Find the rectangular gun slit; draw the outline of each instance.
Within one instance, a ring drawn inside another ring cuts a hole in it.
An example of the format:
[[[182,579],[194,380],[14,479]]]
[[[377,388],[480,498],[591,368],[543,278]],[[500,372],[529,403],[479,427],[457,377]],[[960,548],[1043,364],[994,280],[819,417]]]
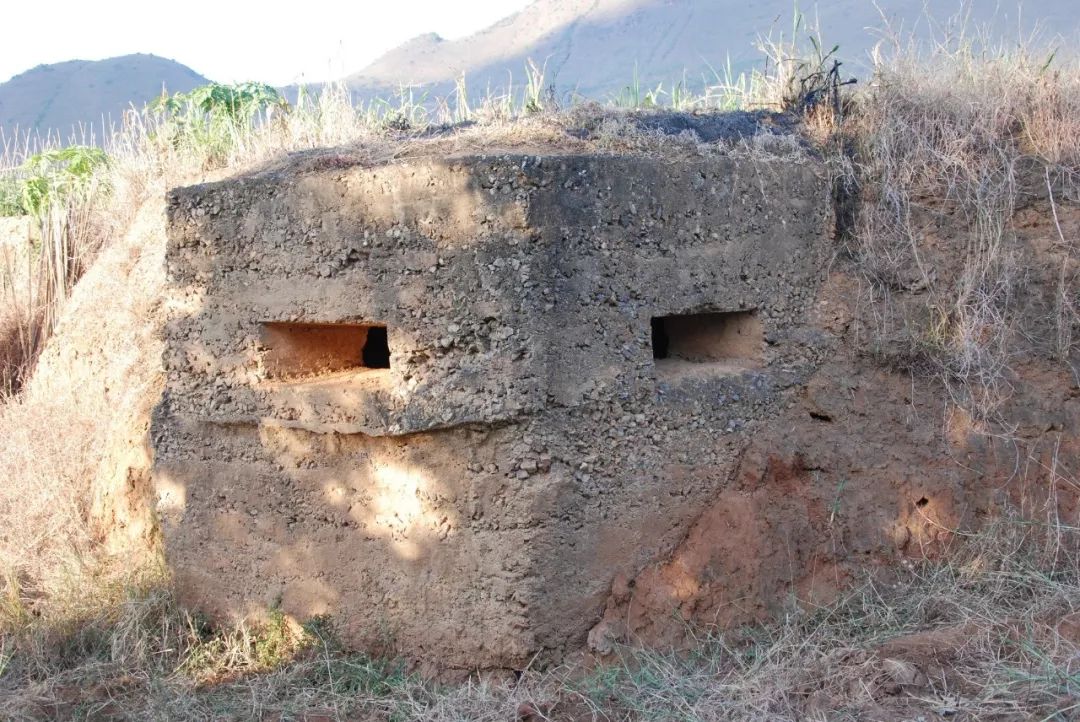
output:
[[[653,358],[659,366],[666,362],[689,364],[702,364],[715,363],[750,367],[760,365],[764,340],[764,333],[762,325],[754,310],[730,312],[703,312],[653,317],[651,321],[651,342]]]
[[[260,328],[260,341],[263,347],[262,362],[267,378],[274,380],[285,380],[317,377],[351,370],[390,369],[391,355],[388,342],[388,329],[382,324],[263,322]]]

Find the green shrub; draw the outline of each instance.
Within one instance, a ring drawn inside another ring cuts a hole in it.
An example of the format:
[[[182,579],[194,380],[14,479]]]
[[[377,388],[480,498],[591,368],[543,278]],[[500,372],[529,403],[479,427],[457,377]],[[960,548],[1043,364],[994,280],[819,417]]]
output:
[[[21,200],[20,184],[18,179],[12,172],[4,175],[0,175],[0,217],[7,217],[24,215]]]
[[[0,216],[41,215],[54,205],[62,204],[73,198],[85,198],[92,188],[94,176],[97,170],[107,165],[107,155],[99,148],[87,146],[71,146],[66,148],[52,149],[33,155],[16,169],[0,179]]]
[[[249,82],[231,85],[213,83],[199,87],[187,93],[160,96],[149,104],[149,110],[160,117],[159,135],[176,149],[192,146],[205,150],[208,157],[216,161],[224,160],[256,126],[263,115],[267,118],[275,111],[288,112],[290,106],[273,87],[265,84]]]

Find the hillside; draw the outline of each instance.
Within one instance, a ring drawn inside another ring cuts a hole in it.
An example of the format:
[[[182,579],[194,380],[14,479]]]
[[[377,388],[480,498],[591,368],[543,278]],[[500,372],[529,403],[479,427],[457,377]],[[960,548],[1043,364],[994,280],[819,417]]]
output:
[[[99,137],[104,124],[118,122],[122,114],[131,104],[140,105],[160,93],[163,87],[172,92],[184,92],[207,82],[205,78],[184,65],[168,59],[148,54],[133,54],[97,61],[74,60],[50,65],[39,65],[0,84],[0,128],[8,137],[16,132],[58,133],[64,139],[71,135],[74,128],[90,124]]]
[[[454,80],[464,74],[471,89],[504,88],[512,77],[516,86],[522,83],[527,58],[546,66],[546,80],[562,92],[574,91],[599,99],[619,92],[637,73],[643,91],[663,82],[667,86],[684,78],[692,85],[715,83],[729,62],[736,75],[761,57],[754,45],[760,35],[791,35],[793,13],[791,0],[767,0],[752,3],[741,0],[537,0],[523,10],[466,38],[448,41],[433,33],[417,36],[344,80],[365,97],[393,92],[403,84],[424,85],[438,96],[452,92]],[[882,15],[895,27],[922,37],[929,28],[923,0],[839,0],[814,6],[804,2],[807,18],[817,18],[815,24],[828,29],[823,38],[827,45],[840,44],[843,59],[860,63],[881,36],[866,29],[882,26]],[[969,20],[976,26],[986,25],[1003,38],[1015,38],[1018,25],[1026,35],[1036,28],[1074,38],[1080,25],[1073,0],[1033,0],[1024,4],[1022,16],[997,9],[998,2],[973,2]],[[934,19],[946,25],[960,3],[934,3]]]

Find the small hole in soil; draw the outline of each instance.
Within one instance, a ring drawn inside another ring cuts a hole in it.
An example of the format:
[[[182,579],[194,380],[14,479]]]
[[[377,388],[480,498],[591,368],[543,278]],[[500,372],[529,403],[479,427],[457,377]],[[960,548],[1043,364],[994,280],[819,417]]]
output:
[[[263,362],[268,378],[278,380],[314,377],[349,370],[382,369],[390,368],[390,354],[387,329],[384,325],[358,324],[265,322],[261,327],[261,343],[264,348]]]
[[[928,505],[930,501],[925,497],[921,497],[916,503],[916,507],[922,508]]]

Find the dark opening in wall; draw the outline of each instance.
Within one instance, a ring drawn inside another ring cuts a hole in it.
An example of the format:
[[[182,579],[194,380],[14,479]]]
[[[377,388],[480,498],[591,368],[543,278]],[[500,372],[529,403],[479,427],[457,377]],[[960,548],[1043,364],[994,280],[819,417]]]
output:
[[[651,319],[652,346],[653,356],[659,363],[722,363],[740,367],[751,367],[760,364],[764,333],[762,325],[755,312],[751,311],[700,313],[655,317]]]
[[[266,322],[261,326],[261,341],[264,348],[263,362],[268,378],[278,380],[310,377],[350,370],[379,369],[390,369],[390,355],[386,326],[370,324],[345,324]]]
[[[669,345],[670,343],[665,326],[665,317],[655,317],[651,319],[652,345],[654,359],[667,359],[669,356]]]
[[[387,329],[383,326],[374,326],[369,328],[362,352],[363,366],[371,368],[390,368],[390,353],[388,345]]]

